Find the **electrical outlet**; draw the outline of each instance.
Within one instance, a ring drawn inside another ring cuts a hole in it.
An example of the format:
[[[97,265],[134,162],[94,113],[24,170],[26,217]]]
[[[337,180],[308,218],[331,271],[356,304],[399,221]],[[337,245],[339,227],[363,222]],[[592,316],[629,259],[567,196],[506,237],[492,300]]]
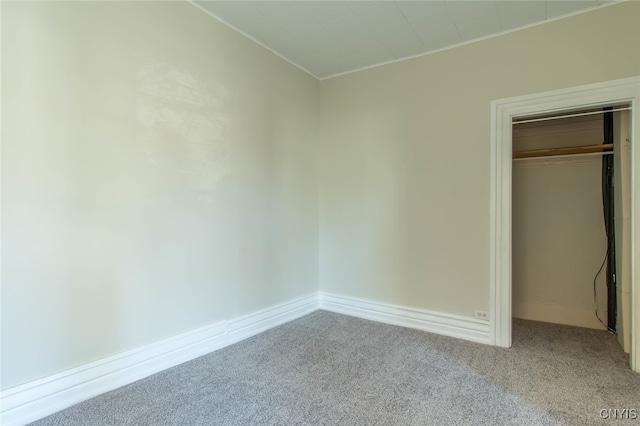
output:
[[[489,314],[487,311],[479,310],[474,310],[474,318],[482,320],[489,320]]]

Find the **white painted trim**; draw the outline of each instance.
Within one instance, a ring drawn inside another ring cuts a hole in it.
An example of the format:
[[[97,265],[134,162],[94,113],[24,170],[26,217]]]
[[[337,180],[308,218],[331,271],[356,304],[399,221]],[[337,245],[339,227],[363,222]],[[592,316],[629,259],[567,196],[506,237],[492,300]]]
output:
[[[20,425],[31,422],[98,395],[120,387],[214,351],[312,312],[318,309],[318,294],[312,294],[228,321],[224,320],[154,343],[56,374],[2,391],[0,395],[0,424],[5,425]]]
[[[523,26],[465,41],[426,52],[399,58],[370,65],[351,70],[341,72],[318,78],[321,81],[353,73],[413,59],[441,52],[501,36],[522,30],[556,21],[600,9],[627,1],[629,0],[615,0],[613,1],[597,5],[593,7],[572,12],[541,21],[536,22]]]
[[[190,4],[218,21],[228,27],[265,49],[272,53],[281,59],[292,65],[311,76],[320,81],[320,78],[308,70],[284,56],[270,47],[264,44],[252,36],[234,26],[216,15],[211,11],[198,4],[193,0],[187,0]]]
[[[197,3],[193,0],[187,0],[190,4],[252,41],[294,66],[320,81],[329,79],[394,63],[401,62],[433,54],[504,35],[525,29],[545,24],[567,18],[617,4],[628,0],[613,0],[584,9],[557,16],[552,18],[496,33],[481,37],[468,40],[441,48],[417,54],[394,59],[374,64],[321,77],[316,76],[315,74],[266,45],[252,36],[241,30]]]
[[[640,372],[640,260],[635,252],[640,245],[640,225],[636,219],[640,213],[640,149],[634,149],[634,143],[640,143],[640,76],[629,78],[492,101],[491,106],[490,241],[490,344],[507,347],[511,346],[511,195],[512,161],[511,126],[512,119],[525,116],[624,103],[629,103],[633,109],[630,114],[631,128],[632,159],[631,172],[631,260],[631,299],[631,344],[630,365],[633,370]]]
[[[318,309],[318,298],[317,293],[304,297],[300,298],[253,313],[228,321],[227,329],[228,337],[228,345],[237,342],[308,314]]]
[[[413,308],[406,307],[325,293],[319,293],[319,305],[320,309],[384,323],[402,326],[462,339],[482,343],[488,343],[489,331],[489,322],[469,317],[465,317]]]

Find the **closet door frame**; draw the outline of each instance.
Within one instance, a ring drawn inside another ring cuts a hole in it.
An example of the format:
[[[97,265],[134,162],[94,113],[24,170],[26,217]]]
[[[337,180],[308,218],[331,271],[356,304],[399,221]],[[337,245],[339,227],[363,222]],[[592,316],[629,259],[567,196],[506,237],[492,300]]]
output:
[[[497,100],[491,101],[490,240],[490,315],[489,343],[496,346],[511,347],[511,298],[512,294],[511,281],[512,268],[511,249],[512,145],[512,119],[534,115],[622,104],[630,104],[631,168],[631,300],[631,325],[630,366],[635,371],[640,372],[640,251],[640,207],[640,146],[636,149],[633,144],[640,143],[640,76],[634,77]]]

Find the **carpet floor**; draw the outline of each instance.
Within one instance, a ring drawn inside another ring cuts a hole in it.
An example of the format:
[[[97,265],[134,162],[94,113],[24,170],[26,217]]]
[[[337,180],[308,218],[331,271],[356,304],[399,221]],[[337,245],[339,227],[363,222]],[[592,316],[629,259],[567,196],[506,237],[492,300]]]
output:
[[[499,348],[322,311],[316,312],[228,347],[78,404],[34,423],[38,425],[426,425],[530,425],[580,425],[612,423],[600,417],[601,409],[636,409],[640,418],[640,375],[629,370],[627,355],[619,348],[615,337],[602,331],[514,319],[512,349]]]

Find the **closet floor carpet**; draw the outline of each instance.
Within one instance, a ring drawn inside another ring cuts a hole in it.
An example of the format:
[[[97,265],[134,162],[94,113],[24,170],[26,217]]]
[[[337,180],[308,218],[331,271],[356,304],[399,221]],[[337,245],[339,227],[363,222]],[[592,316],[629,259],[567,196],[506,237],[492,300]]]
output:
[[[616,337],[601,331],[514,319],[512,349],[499,348],[322,311],[316,312],[228,347],[78,404],[34,423],[38,425],[340,425],[510,424],[577,425],[608,423],[600,414],[603,409],[634,409],[640,418],[640,375],[630,370],[627,356],[617,344]]]

